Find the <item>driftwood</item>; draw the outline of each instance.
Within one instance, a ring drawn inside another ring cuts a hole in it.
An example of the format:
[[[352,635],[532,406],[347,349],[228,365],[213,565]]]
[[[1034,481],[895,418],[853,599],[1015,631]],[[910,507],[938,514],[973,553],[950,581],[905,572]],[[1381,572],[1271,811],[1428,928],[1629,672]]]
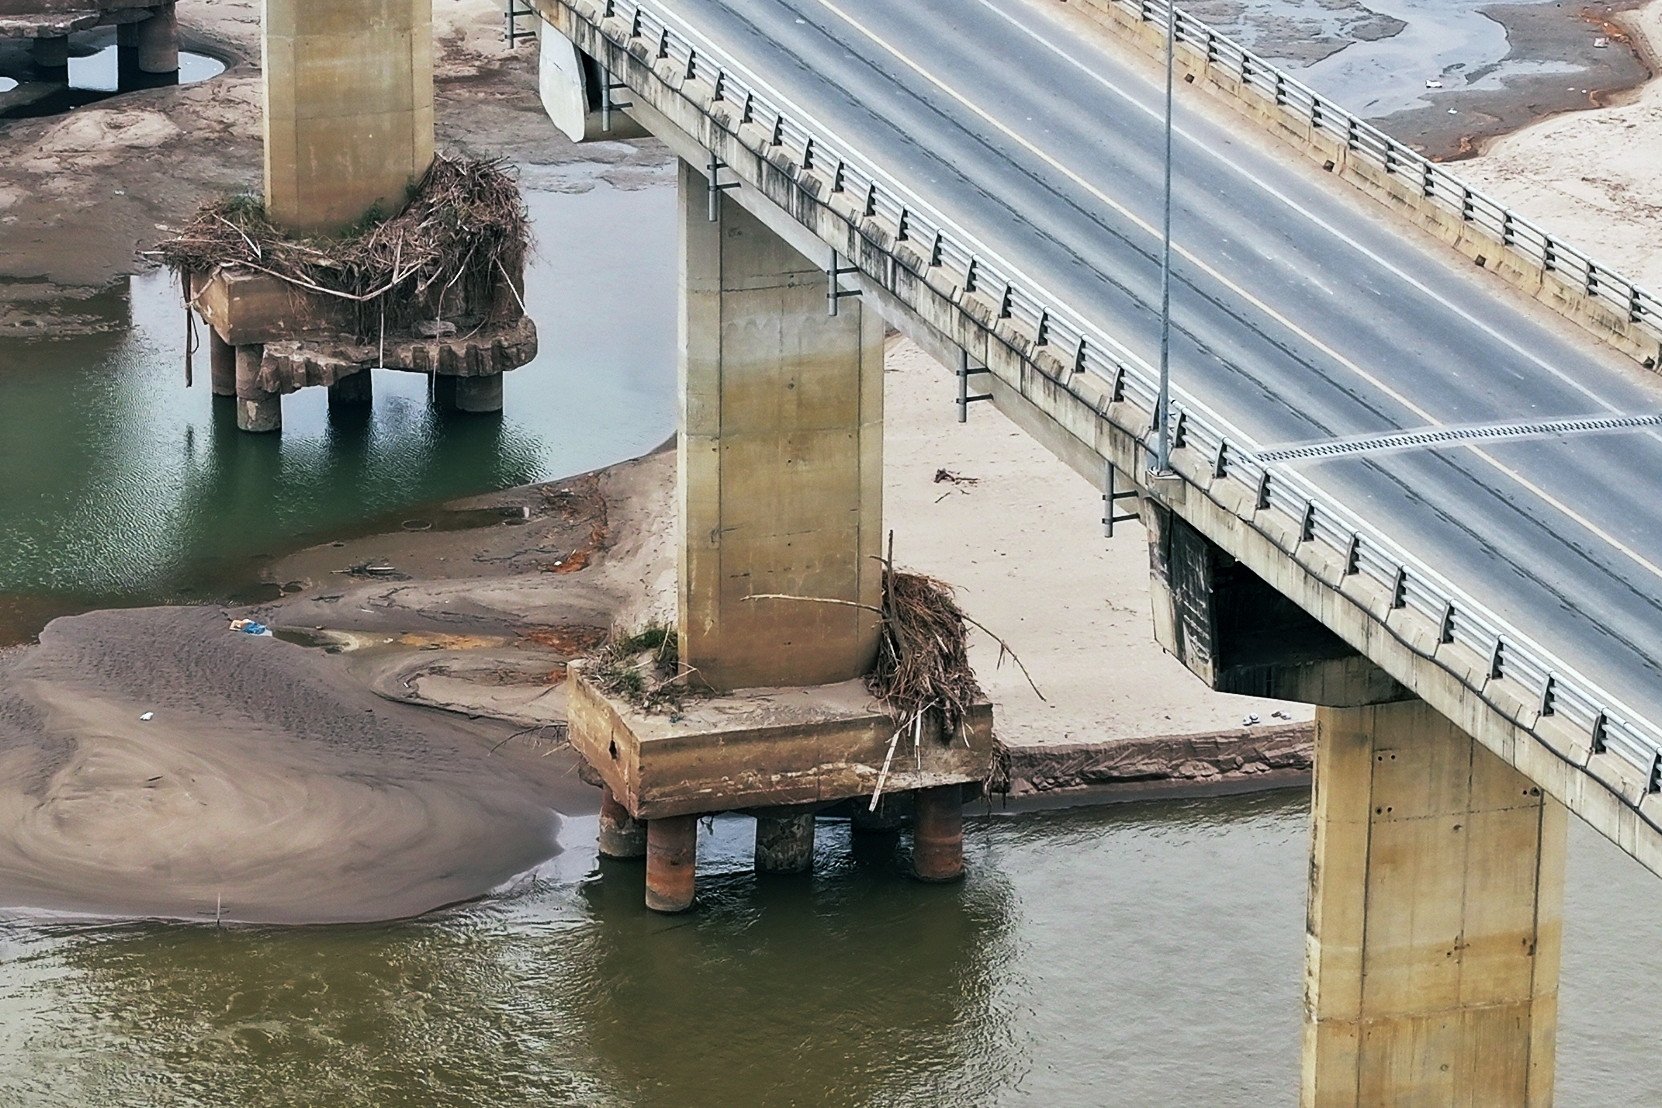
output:
[[[516,183],[498,161],[455,159],[439,155],[401,211],[388,217],[376,211],[336,238],[295,237],[271,223],[259,199],[245,194],[205,204],[175,237],[158,245],[154,254],[176,272],[206,274],[227,265],[270,275],[310,294],[329,297],[349,305],[359,340],[405,330],[418,321],[481,313],[498,293],[498,275],[517,301],[520,295],[508,275],[521,273],[530,238],[529,217]]]

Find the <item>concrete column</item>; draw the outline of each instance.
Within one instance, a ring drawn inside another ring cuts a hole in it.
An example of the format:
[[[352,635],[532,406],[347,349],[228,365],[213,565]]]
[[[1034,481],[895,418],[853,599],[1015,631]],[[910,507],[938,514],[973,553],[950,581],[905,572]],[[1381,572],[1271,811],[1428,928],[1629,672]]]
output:
[[[1306,1011],[1302,1102],[1306,1105],[1407,1104],[1548,1105],[1552,1100],[1566,821],[1564,807],[1423,703],[1415,701],[1370,707],[1318,709],[1307,950]]]
[[[31,62],[37,70],[49,71],[67,70],[69,58],[69,36],[46,36],[33,39],[31,45]]]
[[[224,340],[212,328],[207,327],[210,362],[212,394],[216,397],[234,397],[236,393],[236,348]]]
[[[341,378],[328,386],[328,403],[331,411],[354,410],[361,410],[373,404],[373,382],[370,370],[366,368]]]
[[[696,863],[697,817],[689,815],[649,820],[647,825],[645,905],[651,910],[667,913],[686,911],[694,903]]]
[[[273,220],[294,231],[327,233],[344,229],[376,208],[389,215],[402,209],[410,187],[424,175],[434,156],[431,0],[264,0],[263,57],[265,88],[265,202]]]
[[[647,851],[647,825],[633,818],[626,807],[618,801],[609,786],[603,786],[599,817],[598,848],[600,856],[616,859],[634,859],[644,857]]]
[[[844,300],[838,318],[827,318],[825,264],[801,256],[723,193],[717,222],[708,220],[708,192],[702,173],[683,161],[679,175],[682,250],[680,504],[684,527],[679,596],[680,658],[714,689],[835,682],[864,674],[875,657],[878,623],[875,613],[854,607],[778,600],[746,601],[752,594],[779,593],[879,604],[881,582],[882,399],[883,323],[855,299]]]
[[[930,882],[950,882],[963,877],[962,785],[948,785],[915,791],[913,864],[914,874],[919,880]]]
[[[755,816],[756,828],[754,862],[757,873],[782,874],[801,874],[811,871],[814,850],[815,832],[815,817],[813,813],[759,813]]]
[[[263,356],[263,344],[246,344],[237,347],[235,357],[235,392],[237,399],[237,426],[242,431],[260,433],[279,431],[281,427],[281,399],[279,394],[268,392],[261,387],[258,380]]]
[[[472,413],[499,413],[503,407],[503,377],[500,373],[484,376],[454,377],[453,403],[455,410]]]
[[[136,54],[136,64],[139,71],[148,74],[167,74],[176,72],[179,67],[176,6],[171,0],[154,8],[148,18],[134,25],[133,44]]]

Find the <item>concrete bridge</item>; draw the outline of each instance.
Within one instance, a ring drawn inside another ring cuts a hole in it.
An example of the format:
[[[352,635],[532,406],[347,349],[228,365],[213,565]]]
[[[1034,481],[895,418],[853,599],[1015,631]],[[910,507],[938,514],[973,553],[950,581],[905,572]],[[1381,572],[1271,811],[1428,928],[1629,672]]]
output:
[[[877,517],[875,401],[862,388],[878,315],[959,369],[958,401],[982,393],[1104,491],[1109,514],[1134,493],[1150,539],[1157,639],[1215,687],[1319,705],[1309,924],[1305,1102],[1547,1103],[1551,1096],[1566,807],[1655,871],[1662,870],[1662,723],[1657,382],[1662,313],[1655,299],[1179,12],[1180,118],[1172,475],[1151,476],[1161,138],[1158,76],[1143,58],[1163,40],[1167,9],[1137,0],[1082,0],[1067,7],[1021,0],[530,0],[543,22],[544,103],[573,138],[603,137],[626,118],[680,155],[685,272],[683,638],[688,659],[734,686],[847,676],[869,655],[865,622],[818,629],[811,648],[791,644],[793,613],[740,604],[761,569],[824,596],[868,597],[865,563]],[[795,504],[797,525],[770,531],[755,507]],[[778,403],[811,376],[823,403]],[[859,322],[828,326],[827,302]]]
[[[652,133],[678,154],[683,268],[680,659],[722,696],[677,722],[649,719],[575,681],[572,740],[607,783],[603,850],[647,854],[648,904],[671,911],[691,904],[698,814],[735,808],[758,814],[758,867],[799,868],[823,805],[872,792],[891,725],[849,690],[874,657],[881,503],[881,324],[896,325],[956,370],[958,409],[985,396],[1102,489],[1110,518],[1134,498],[1149,535],[1156,638],[1212,686],[1319,705],[1312,845],[1304,1102],[1546,1103],[1551,1097],[1566,812],[1573,810],[1654,871],[1662,871],[1662,607],[1657,466],[1662,309],[1653,298],[1179,12],[1181,95],[1172,473],[1151,475],[1160,149],[1158,80],[1142,58],[1162,40],[1168,9],[1138,0],[672,0],[514,0],[542,22],[542,96],[556,122],[578,140]],[[353,2],[300,36],[268,25],[267,87],[300,82],[323,97],[270,97],[267,144],[308,200],[292,217],[364,207],[409,182],[408,150],[430,151],[431,94],[418,45],[425,1]],[[913,778],[920,875],[948,879],[961,869],[957,801],[991,758],[985,710],[957,741],[920,746]],[[815,611],[755,598],[773,592],[844,601]]]

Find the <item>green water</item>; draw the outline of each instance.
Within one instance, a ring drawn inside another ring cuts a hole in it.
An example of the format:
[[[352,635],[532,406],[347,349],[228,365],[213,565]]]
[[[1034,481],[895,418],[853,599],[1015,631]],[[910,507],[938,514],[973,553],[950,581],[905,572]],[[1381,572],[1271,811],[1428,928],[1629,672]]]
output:
[[[845,826],[822,821],[813,878],[759,880],[747,872],[750,821],[725,817],[700,845],[700,908],[687,917],[661,918],[641,909],[638,865],[594,866],[591,819],[567,825],[568,852],[515,891],[478,905],[392,926],[280,930],[171,926],[0,925],[0,1105],[275,1105],[1257,1105],[1294,1103],[1298,1079],[1306,843],[1304,796],[1294,793],[992,818],[969,825],[969,879],[958,887],[919,887],[889,857],[851,858]],[[1579,824],[1573,830],[1559,1056],[1561,1105],[1662,1104],[1662,1074],[1650,1063],[1662,1017],[1655,977],[1662,885]]]
[[[282,436],[239,435],[228,401],[215,402],[207,390],[205,357],[198,359],[196,388],[183,386],[184,319],[177,287],[162,273],[141,277],[100,297],[98,309],[122,327],[110,333],[45,341],[0,341],[0,536],[0,643],[28,636],[50,615],[93,607],[222,597],[247,579],[252,561],[414,504],[580,472],[645,452],[663,441],[674,428],[675,267],[673,194],[661,188],[626,191],[600,185],[585,194],[530,193],[538,247],[528,275],[528,305],[539,326],[542,352],[533,363],[507,376],[502,418],[439,414],[427,402],[425,377],[377,371],[371,417],[332,422],[322,388],[285,397]]]

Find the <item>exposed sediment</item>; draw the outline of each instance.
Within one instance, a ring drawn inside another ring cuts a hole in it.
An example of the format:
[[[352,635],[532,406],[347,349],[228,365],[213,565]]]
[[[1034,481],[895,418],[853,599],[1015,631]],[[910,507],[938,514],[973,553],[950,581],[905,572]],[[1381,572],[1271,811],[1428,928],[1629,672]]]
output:
[[[558,807],[592,808],[588,790],[551,758],[540,768],[488,755],[510,729],[388,702],[362,687],[322,652],[230,631],[218,609],[179,608],[101,612],[55,621],[35,648],[15,656],[0,669],[0,818],[9,830],[0,840],[0,906],[88,913],[267,922],[353,921],[404,917],[481,894],[554,854]]]

